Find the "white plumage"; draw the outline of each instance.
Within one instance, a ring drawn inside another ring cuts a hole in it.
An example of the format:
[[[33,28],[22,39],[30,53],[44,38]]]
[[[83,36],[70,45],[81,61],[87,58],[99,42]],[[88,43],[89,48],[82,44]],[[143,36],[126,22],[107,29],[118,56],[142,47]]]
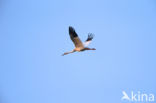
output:
[[[73,27],[69,26],[69,33],[70,37],[73,42],[75,46],[75,50],[74,48],[73,50],[69,52],[65,52],[63,55],[63,56],[68,54],[71,53],[78,51],[78,52],[88,50],[97,50],[94,48],[88,48],[88,46],[92,40],[93,38],[93,34],[89,33],[91,34],[88,34],[88,36],[87,40],[83,43],[82,42],[75,31],[75,29]]]

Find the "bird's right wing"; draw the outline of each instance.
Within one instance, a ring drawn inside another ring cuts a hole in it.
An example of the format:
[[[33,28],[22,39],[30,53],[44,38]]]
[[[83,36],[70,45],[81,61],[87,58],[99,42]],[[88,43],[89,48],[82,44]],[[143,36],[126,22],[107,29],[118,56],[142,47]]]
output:
[[[74,28],[70,26],[69,29],[69,33],[70,37],[74,44],[76,48],[84,48],[84,46],[82,42],[79,38],[77,34],[78,33],[76,33]]]
[[[84,42],[84,46],[87,47],[91,42],[94,36],[91,32],[90,34],[89,32],[87,40]]]

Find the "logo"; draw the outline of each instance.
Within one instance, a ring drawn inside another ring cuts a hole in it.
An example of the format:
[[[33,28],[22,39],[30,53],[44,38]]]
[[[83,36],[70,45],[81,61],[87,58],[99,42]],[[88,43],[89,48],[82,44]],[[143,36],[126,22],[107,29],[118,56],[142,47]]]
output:
[[[129,94],[124,91],[122,91],[123,96],[122,96],[121,100],[123,101],[127,101],[138,102],[153,102],[154,100],[154,94],[150,93],[151,94],[141,93],[140,91],[134,92],[135,91],[131,91]]]

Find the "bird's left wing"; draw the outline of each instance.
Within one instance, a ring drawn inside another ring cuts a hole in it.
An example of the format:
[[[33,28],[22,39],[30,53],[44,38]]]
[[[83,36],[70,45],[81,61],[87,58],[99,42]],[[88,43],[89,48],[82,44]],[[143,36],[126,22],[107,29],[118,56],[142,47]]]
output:
[[[77,34],[78,33],[76,33],[74,28],[70,26],[69,29],[69,33],[70,37],[74,44],[76,48],[83,48],[84,47],[82,42],[79,38]]]

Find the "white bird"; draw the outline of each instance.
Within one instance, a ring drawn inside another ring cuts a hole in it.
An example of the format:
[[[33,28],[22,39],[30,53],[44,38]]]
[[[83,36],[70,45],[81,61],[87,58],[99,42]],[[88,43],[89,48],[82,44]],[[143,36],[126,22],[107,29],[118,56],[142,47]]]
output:
[[[62,56],[66,55],[70,53],[77,52],[75,51],[79,52],[87,50],[97,50],[94,48],[88,48],[87,46],[89,45],[93,38],[93,34],[89,33],[88,36],[87,40],[83,43],[82,42],[79,38],[76,32],[75,33],[75,29],[73,27],[69,26],[69,33],[70,37],[73,42],[75,46],[75,50],[74,48],[73,50],[69,52],[65,52]]]

